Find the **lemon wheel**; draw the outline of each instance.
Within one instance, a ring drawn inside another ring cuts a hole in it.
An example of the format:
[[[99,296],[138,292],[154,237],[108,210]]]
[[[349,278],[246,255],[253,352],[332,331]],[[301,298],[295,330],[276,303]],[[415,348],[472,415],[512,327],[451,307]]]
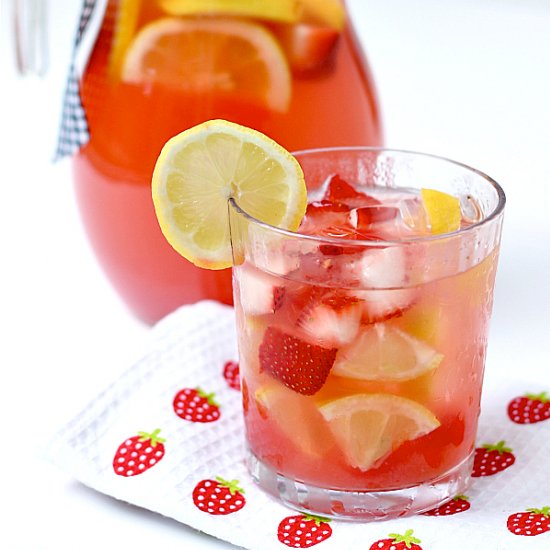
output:
[[[280,46],[271,33],[259,24],[242,20],[225,18],[188,18],[166,17],[155,21],[142,28],[128,48],[122,68],[122,80],[129,83],[142,84],[146,82],[155,83],[173,87],[189,93],[199,94],[203,93],[236,94],[240,97],[278,111],[286,111],[291,97],[291,77],[288,64]]]
[[[440,425],[438,419],[424,406],[410,399],[390,394],[357,394],[337,399],[320,407],[320,412],[328,423],[335,439],[350,465],[364,471],[377,466],[390,454],[406,441],[412,440],[429,433]]]
[[[175,250],[197,266],[212,269],[220,269],[232,266],[232,256],[229,226],[228,199],[233,198],[241,209],[260,221],[285,229],[296,230],[305,212],[307,201],[307,193],[303,173],[297,160],[280,145],[259,132],[224,120],[212,120],[196,126],[177,135],[166,143],[157,161],[152,178],[152,195],[158,221],[165,237]]]

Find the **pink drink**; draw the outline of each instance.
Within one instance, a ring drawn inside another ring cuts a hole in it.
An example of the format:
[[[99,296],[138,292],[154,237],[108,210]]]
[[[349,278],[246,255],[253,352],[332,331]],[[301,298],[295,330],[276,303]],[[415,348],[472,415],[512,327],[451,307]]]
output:
[[[390,517],[431,508],[463,490],[468,482],[476,431],[502,214],[503,194],[479,174],[448,161],[421,156],[417,168],[415,155],[356,150],[315,151],[298,155],[312,190],[310,205],[299,232],[313,237],[293,235],[242,219],[235,240],[236,259],[245,259],[234,271],[244,409],[251,471],[262,487],[299,509],[354,519]],[[410,183],[429,181],[433,187],[452,179],[445,166],[465,180],[442,189],[461,197],[462,217],[460,230],[450,235],[432,235],[423,200]],[[400,180],[402,167],[408,165],[407,177],[425,169],[422,163],[434,163],[439,181],[422,173],[408,181]],[[469,179],[477,178],[491,190],[479,195]]]

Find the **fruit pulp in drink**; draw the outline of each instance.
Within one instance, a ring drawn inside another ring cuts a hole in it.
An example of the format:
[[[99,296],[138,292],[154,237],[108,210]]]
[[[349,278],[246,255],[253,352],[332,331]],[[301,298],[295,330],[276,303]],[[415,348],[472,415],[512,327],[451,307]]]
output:
[[[349,192],[347,198],[334,198],[333,190],[348,184],[331,178],[321,195],[311,200],[299,233],[333,238],[321,244],[307,239],[281,242],[267,253],[251,252],[234,271],[234,281],[246,438],[251,453],[269,469],[290,479],[318,487],[345,490],[388,490],[409,487],[441,477],[469,459],[474,447],[497,254],[496,249],[478,261],[462,254],[460,234],[446,242],[419,242],[431,232],[419,193],[372,188]],[[480,220],[462,217],[462,229]]]
[[[97,258],[120,295],[137,316],[151,324],[180,305],[206,298],[232,304],[231,271],[203,271],[180,257],[162,236],[152,207],[150,183],[153,167],[164,143],[175,134],[209,119],[222,118],[260,130],[290,150],[336,145],[380,145],[382,138],[377,101],[370,71],[356,39],[350,21],[318,18],[310,13],[291,23],[276,19],[282,15],[256,17],[221,13],[178,15],[172,6],[200,5],[166,0],[135,2],[109,0],[103,24],[81,82],[81,95],[91,138],[74,158],[73,170],[77,199],[84,224]],[[334,1],[272,1],[272,7],[304,3],[322,9],[324,5],[334,7]],[[209,5],[223,6],[220,0]]]

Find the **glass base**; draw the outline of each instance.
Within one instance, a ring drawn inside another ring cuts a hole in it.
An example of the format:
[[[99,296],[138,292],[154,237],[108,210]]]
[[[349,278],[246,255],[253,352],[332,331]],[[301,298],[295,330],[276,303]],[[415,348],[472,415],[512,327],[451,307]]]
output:
[[[390,519],[425,512],[442,504],[455,496],[464,492],[468,486],[473,463],[473,452],[459,465],[437,478],[413,487],[382,491],[349,491],[329,489],[310,485],[290,479],[278,473],[259,460],[253,453],[248,452],[248,469],[256,483],[265,491],[280,500],[288,506],[301,512],[343,520],[364,522]]]

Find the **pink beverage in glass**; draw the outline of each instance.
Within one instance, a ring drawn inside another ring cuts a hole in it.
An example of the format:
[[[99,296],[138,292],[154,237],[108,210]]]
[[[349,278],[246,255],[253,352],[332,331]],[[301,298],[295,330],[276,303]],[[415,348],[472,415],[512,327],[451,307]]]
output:
[[[299,510],[357,520],[390,518],[431,509],[463,491],[468,484],[473,456],[493,292],[505,198],[501,188],[487,176],[455,162],[427,155],[362,148],[311,150],[296,155],[304,170],[310,199],[306,216],[297,234],[273,228],[251,218],[233,204],[231,218],[234,253],[234,285],[249,469],[261,487]],[[423,187],[441,191],[460,200],[459,227],[451,232],[435,234]]]

